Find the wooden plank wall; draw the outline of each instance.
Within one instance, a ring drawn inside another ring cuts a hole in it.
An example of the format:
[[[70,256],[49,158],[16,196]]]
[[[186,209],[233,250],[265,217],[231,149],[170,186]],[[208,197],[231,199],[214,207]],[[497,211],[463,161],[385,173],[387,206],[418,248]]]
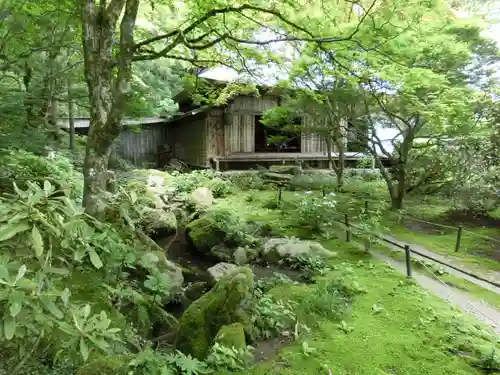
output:
[[[189,116],[174,123],[173,134],[173,143],[173,152],[175,157],[189,164],[201,166],[207,166],[207,146],[206,113],[200,113],[194,116]]]
[[[129,161],[133,164],[140,167],[145,165],[147,163],[156,163],[156,158],[157,148],[159,144],[168,142],[168,125],[165,123],[154,124],[144,125],[139,128],[134,128],[124,127],[120,135],[115,144],[115,148],[117,155]]]
[[[206,114],[207,144],[207,158],[209,159],[215,156],[222,156],[226,155],[225,148],[224,120],[224,111],[221,109],[215,109]]]
[[[247,152],[255,152],[255,116],[262,115],[265,111],[274,107],[277,105],[277,96],[266,95],[258,97],[252,96],[242,96],[235,97],[229,106],[225,119],[225,124],[224,128],[225,134],[225,149],[228,153]]]
[[[327,146],[325,138],[323,135],[312,132],[306,132],[308,131],[302,133],[301,138],[301,153],[327,153]],[[313,129],[315,126],[314,119],[309,116],[303,116],[302,121],[305,128],[309,127]]]

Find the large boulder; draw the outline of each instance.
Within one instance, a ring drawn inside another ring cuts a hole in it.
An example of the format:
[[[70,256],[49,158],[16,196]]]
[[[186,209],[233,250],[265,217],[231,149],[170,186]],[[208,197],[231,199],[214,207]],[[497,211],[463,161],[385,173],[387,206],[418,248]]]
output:
[[[224,277],[207,293],[191,304],[181,317],[176,342],[176,348],[186,354],[190,354],[196,358],[203,360],[205,358],[214,339],[222,327],[237,322],[242,323],[244,327],[249,327],[249,318],[245,309],[245,301],[249,300],[254,285],[254,281],[252,271],[248,268],[242,267],[233,271]]]
[[[336,253],[328,250],[318,243],[314,241],[302,240],[294,238],[269,238],[264,244],[261,251],[262,258],[269,263],[277,263],[281,260],[306,256],[317,256],[327,258],[335,257]]]
[[[205,209],[211,206],[213,206],[212,205],[214,201],[214,197],[212,192],[209,188],[205,187],[199,187],[191,193],[191,198],[197,207],[201,209]]]
[[[204,215],[199,218],[194,220],[186,226],[186,233],[189,240],[197,250],[203,253],[208,253],[214,247],[219,244],[223,243],[226,237],[226,232],[208,215]]]
[[[241,323],[232,323],[234,324],[224,326],[220,328],[214,340],[214,343],[217,343],[225,347],[238,349],[242,349],[246,348],[246,343],[244,327]]]
[[[189,223],[186,227],[186,234],[188,239],[197,250],[203,253],[212,255],[223,261],[233,260],[233,253],[236,248],[240,246],[254,246],[259,243],[258,239],[249,232],[250,228],[245,221],[233,212],[226,209],[219,209],[214,207],[203,214],[198,218]]]
[[[212,282],[216,283],[222,279],[223,277],[239,268],[239,267],[233,264],[229,263],[221,262],[209,268],[208,269],[207,271]]]

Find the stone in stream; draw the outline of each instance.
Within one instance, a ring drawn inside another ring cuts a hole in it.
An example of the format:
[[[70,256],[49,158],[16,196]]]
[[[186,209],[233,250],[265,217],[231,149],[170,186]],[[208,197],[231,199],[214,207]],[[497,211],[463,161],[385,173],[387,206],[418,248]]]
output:
[[[206,208],[210,207],[213,203],[214,201],[214,197],[212,191],[206,187],[199,187],[191,193],[191,198],[199,208]]]
[[[327,258],[335,257],[336,253],[326,249],[320,244],[314,241],[302,240],[294,238],[269,238],[264,244],[261,253],[264,260],[270,263],[278,263],[281,259],[288,258],[296,258],[300,256],[317,256]]]
[[[209,268],[208,269],[207,271],[209,275],[211,281],[215,283],[217,282],[225,276],[239,268],[238,266],[234,265],[235,264],[221,262]]]
[[[198,359],[203,360],[206,356],[215,338],[222,327],[236,323],[242,323],[246,333],[251,332],[250,319],[244,303],[249,300],[254,286],[254,279],[251,269],[244,267],[239,267],[225,276],[207,293],[192,303],[181,317],[175,345],[177,349]]]

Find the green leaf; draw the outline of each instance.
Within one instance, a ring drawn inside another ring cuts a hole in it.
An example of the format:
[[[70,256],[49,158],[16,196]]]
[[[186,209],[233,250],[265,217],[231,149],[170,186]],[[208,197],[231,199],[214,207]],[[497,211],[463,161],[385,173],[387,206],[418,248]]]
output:
[[[84,361],[86,361],[87,360],[89,355],[89,351],[88,347],[83,338],[82,336],[80,339],[80,352],[82,356]]]
[[[44,182],[44,191],[47,197],[48,196],[52,193],[53,188],[50,182],[46,180]]]
[[[81,311],[83,312],[83,315],[86,320],[88,318],[90,314],[91,308],[89,304],[88,304],[84,306]]]
[[[92,335],[90,335],[89,338],[92,343],[97,347],[103,351],[107,351],[109,347],[108,343],[105,340],[101,338],[97,338]]]
[[[82,246],[81,246],[73,253],[73,257],[75,261],[79,262],[82,260],[86,253],[86,249]]]
[[[58,308],[50,296],[45,295],[41,295],[43,296],[40,296],[40,300],[46,309],[51,313],[58,319],[63,319],[64,315],[62,311]]]
[[[10,305],[10,314],[13,318],[17,316],[21,310],[22,308],[22,303],[16,301]]]
[[[35,251],[36,256],[40,258],[43,253],[43,239],[36,225],[34,225],[32,229],[32,244]]]
[[[90,248],[89,251],[89,255],[91,262],[95,268],[100,269],[103,265],[103,264],[99,256],[96,251],[92,248]]]
[[[63,292],[62,293],[61,298],[65,306],[68,306],[70,295],[71,297],[71,293],[68,288],[65,288]]]
[[[132,191],[130,192],[130,196],[132,204],[135,204],[137,200],[137,196],[136,192]]]
[[[14,337],[16,329],[16,322],[14,318],[8,315],[4,317],[4,333],[6,340],[10,340]]]
[[[11,223],[3,225],[0,228],[0,242],[5,241],[13,237],[19,233],[21,233],[29,229],[31,227],[25,222],[21,222],[17,223]]]
[[[27,267],[24,265],[23,265],[19,268],[18,273],[16,277],[14,283],[16,283],[23,278],[27,270]]]

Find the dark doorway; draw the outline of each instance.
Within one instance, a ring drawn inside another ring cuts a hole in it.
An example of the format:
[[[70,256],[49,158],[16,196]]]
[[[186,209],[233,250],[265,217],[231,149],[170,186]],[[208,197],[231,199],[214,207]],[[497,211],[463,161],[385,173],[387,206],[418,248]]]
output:
[[[301,133],[297,131],[287,131],[278,126],[274,127],[264,125],[261,121],[262,116],[256,114],[255,119],[255,152],[276,152],[301,153]],[[300,118],[295,118],[293,124],[294,125],[300,125]]]

